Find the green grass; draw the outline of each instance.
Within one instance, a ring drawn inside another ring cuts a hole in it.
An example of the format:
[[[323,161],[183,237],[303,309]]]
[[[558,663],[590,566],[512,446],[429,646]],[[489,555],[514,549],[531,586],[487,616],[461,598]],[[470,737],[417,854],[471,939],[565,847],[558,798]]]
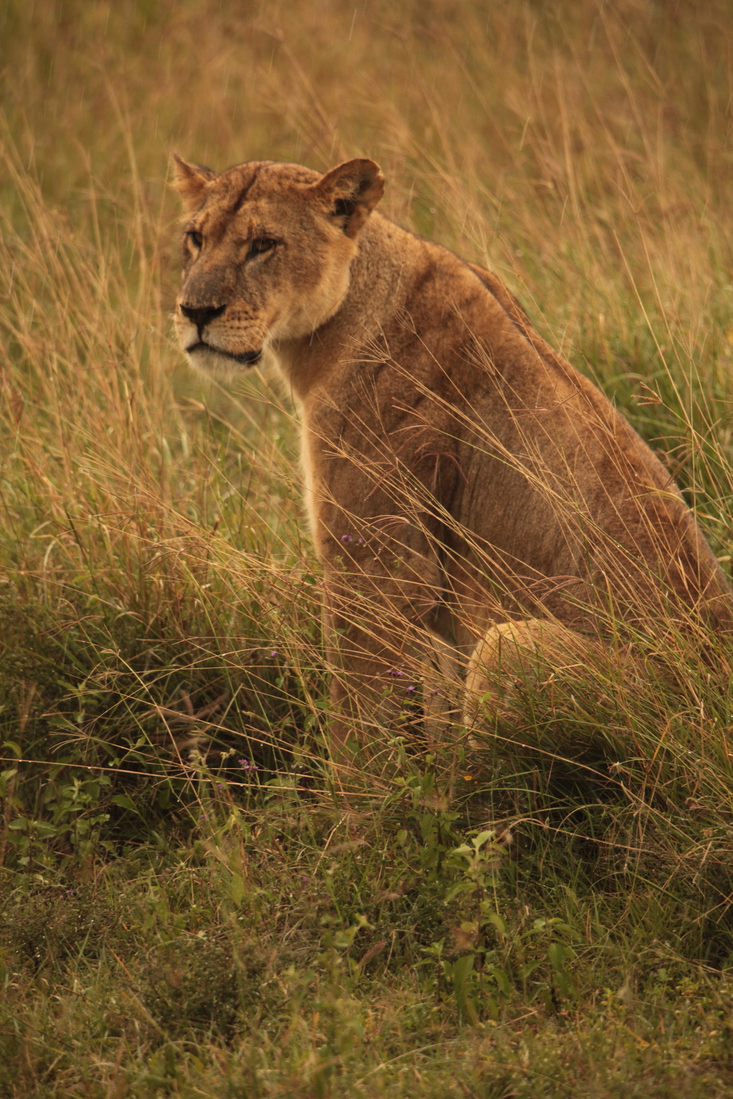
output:
[[[570,693],[524,684],[514,728],[488,727],[483,747],[426,744],[406,726],[368,767],[347,769],[348,803],[335,791],[324,745],[329,680],[319,626],[320,577],[301,509],[296,416],[275,380],[254,374],[228,391],[188,375],[168,324],[178,278],[176,198],[166,184],[171,151],[217,168],[256,157],[292,160],[323,169],[350,155],[372,155],[386,171],[390,215],[500,273],[546,336],[604,388],[674,471],[725,569],[731,560],[733,345],[730,10],[726,2],[536,3],[274,4],[8,0],[0,12],[0,235],[0,980],[0,1095],[9,1097],[310,1096],[608,1097],[733,1095],[733,774],[730,651],[717,639],[677,633],[661,638],[641,684],[589,667]]]

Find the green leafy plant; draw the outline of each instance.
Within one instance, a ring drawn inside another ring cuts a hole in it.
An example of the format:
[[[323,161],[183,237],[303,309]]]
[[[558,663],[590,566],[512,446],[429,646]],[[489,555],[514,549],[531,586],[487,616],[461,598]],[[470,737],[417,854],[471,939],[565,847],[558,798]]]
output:
[[[447,907],[461,910],[462,920],[452,928],[453,949],[447,950],[445,937],[424,950],[430,958],[434,958],[453,991],[459,1019],[475,1024],[484,1016],[497,1020],[515,992],[530,1003],[540,995],[547,1009],[557,1011],[576,993],[570,965],[577,957],[573,944],[582,940],[579,932],[561,917],[514,918],[509,922],[497,909],[505,893],[500,880],[502,863],[507,855],[508,835],[497,840],[494,830],[483,830],[450,852],[448,866],[459,874],[459,879],[446,890],[444,902]]]

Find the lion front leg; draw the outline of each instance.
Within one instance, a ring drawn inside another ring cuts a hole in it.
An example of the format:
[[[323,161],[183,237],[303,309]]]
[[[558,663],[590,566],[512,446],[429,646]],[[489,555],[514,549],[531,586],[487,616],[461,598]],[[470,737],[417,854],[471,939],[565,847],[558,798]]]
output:
[[[355,754],[373,760],[394,735],[411,733],[423,725],[424,710],[423,685],[434,665],[434,644],[428,625],[438,597],[437,585],[424,580],[429,564],[424,558],[419,581],[413,566],[406,577],[385,574],[366,576],[327,575],[325,589],[324,623],[329,663],[332,674],[329,742],[334,763],[342,764],[352,760]]]
[[[370,631],[346,624],[340,615],[329,616],[327,652],[332,675],[330,692],[331,710],[328,734],[332,757],[337,764],[349,762],[358,756],[373,757],[391,732],[396,733],[407,717],[404,702],[410,697],[400,698],[398,694],[409,686],[409,676],[405,676],[400,666],[400,638],[394,631],[390,639],[387,629],[378,644]]]

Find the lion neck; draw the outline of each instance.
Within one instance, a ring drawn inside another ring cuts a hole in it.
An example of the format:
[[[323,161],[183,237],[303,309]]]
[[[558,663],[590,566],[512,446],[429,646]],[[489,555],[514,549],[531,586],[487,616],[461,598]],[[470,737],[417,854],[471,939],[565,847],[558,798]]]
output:
[[[333,313],[310,333],[296,339],[282,339],[273,343],[269,349],[270,355],[298,402],[305,405],[313,391],[322,389],[345,362],[352,360],[365,348],[375,344],[394,318],[405,309],[411,284],[419,270],[419,254],[426,244],[374,211],[360,233],[358,249],[351,263],[348,289]]]

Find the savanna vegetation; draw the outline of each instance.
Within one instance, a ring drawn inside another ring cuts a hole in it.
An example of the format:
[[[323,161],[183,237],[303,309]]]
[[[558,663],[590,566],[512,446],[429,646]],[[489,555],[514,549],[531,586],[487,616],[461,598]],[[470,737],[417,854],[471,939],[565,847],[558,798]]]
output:
[[[487,718],[480,750],[455,727],[441,744],[426,743],[406,702],[403,736],[388,732],[379,758],[333,782],[325,741],[329,674],[320,639],[318,568],[302,517],[296,412],[275,379],[254,371],[226,388],[191,376],[172,340],[169,318],[178,278],[178,202],[168,183],[171,151],[218,169],[246,159],[284,159],[323,169],[356,154],[376,158],[389,181],[384,209],[400,222],[499,273],[546,337],[605,390],[670,466],[726,570],[733,551],[733,206],[732,201],[733,10],[727,0],[514,0],[500,4],[453,0],[246,0],[6,0],[0,7],[0,419],[0,1095],[11,1097],[467,1097],[471,1099],[733,1095],[733,726],[730,643],[671,628],[657,639],[665,673],[633,684],[590,668],[562,691],[547,679],[519,684],[519,728],[504,732]]]

